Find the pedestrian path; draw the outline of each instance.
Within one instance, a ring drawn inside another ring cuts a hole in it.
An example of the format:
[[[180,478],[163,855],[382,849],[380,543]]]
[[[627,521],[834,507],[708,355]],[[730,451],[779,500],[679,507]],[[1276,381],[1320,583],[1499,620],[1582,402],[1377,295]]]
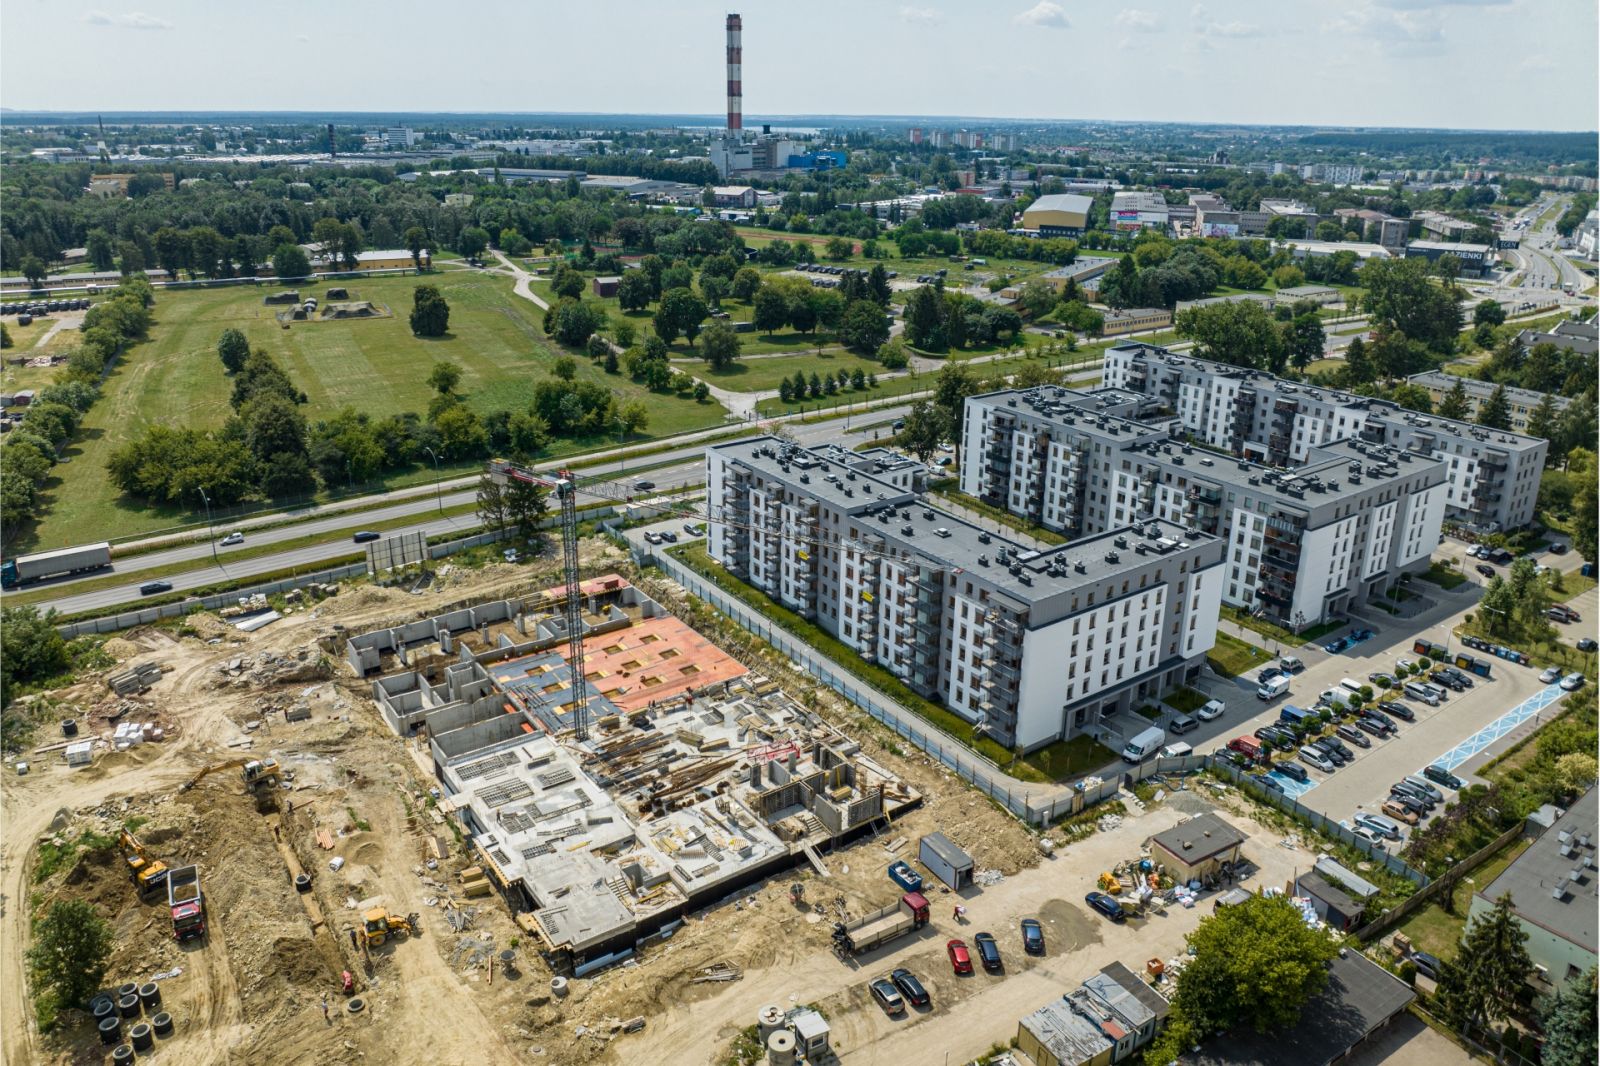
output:
[[[1565,694],[1557,684],[1550,684],[1521,703],[1507,713],[1474,734],[1430,764],[1453,770],[1562,698]]]

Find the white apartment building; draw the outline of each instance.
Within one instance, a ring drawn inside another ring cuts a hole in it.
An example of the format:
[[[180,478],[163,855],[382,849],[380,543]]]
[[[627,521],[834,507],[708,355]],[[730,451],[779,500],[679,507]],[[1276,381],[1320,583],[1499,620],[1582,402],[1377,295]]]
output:
[[[902,679],[917,693],[941,703],[1006,746],[1026,751],[1091,730],[1108,718],[1193,679],[1214,643],[1221,592],[1221,539],[1143,514],[1073,544],[1041,549],[998,536],[941,509],[862,463],[841,462],[842,448],[804,449],[765,435],[707,448],[708,497],[717,518],[708,525],[709,552],[733,575],[755,586]]]

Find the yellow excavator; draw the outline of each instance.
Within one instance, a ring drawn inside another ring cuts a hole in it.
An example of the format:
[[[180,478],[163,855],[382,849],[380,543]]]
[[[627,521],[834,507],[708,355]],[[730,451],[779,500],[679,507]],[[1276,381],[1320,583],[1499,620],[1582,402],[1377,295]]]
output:
[[[381,946],[391,937],[403,935],[408,936],[417,934],[418,929],[419,915],[415,912],[405,917],[390,913],[382,907],[367,911],[363,916],[364,924],[358,935],[364,948],[368,948]]]
[[[183,785],[179,791],[187,791],[193,788],[212,773],[234,768],[240,768],[243,782],[247,790],[253,791],[263,783],[269,781],[275,784],[279,782],[281,773],[280,764],[273,758],[250,759],[240,758],[208,766]]]
[[[164,863],[149,856],[135,834],[124,828],[119,835],[119,844],[127,870],[140,896],[154,891],[165,885],[169,871]]]

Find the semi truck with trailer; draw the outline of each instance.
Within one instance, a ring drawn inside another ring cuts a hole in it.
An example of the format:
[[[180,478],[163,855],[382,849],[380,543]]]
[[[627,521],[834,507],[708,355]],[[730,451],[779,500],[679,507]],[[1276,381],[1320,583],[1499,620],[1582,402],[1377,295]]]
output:
[[[111,567],[111,552],[109,543],[94,544],[60,549],[17,557],[0,564],[0,587],[13,588],[49,578],[104,569]]]

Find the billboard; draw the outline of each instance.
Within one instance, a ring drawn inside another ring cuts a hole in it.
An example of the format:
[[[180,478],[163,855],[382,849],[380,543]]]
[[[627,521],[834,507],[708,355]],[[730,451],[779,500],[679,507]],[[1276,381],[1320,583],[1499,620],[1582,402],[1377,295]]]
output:
[[[1240,230],[1238,223],[1217,223],[1209,222],[1203,224],[1202,235],[1206,237],[1238,237]]]
[[[1142,228],[1139,210],[1119,210],[1111,212],[1111,220],[1113,228],[1117,230],[1137,230]]]

